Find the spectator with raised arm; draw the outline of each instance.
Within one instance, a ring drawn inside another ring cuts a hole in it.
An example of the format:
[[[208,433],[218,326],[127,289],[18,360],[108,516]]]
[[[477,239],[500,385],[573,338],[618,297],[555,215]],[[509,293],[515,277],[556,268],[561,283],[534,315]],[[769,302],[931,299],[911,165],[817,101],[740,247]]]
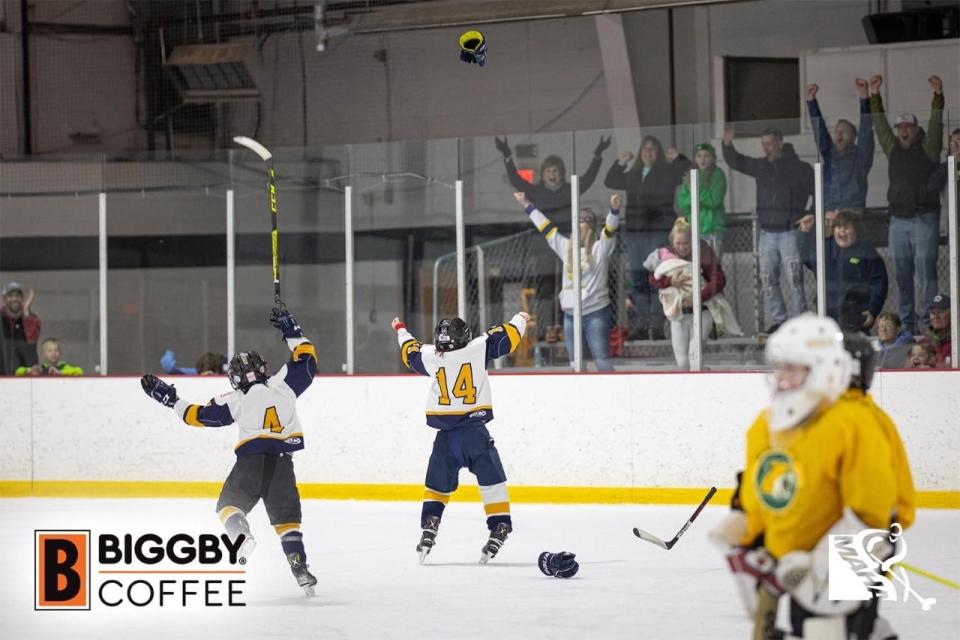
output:
[[[610,189],[624,190],[626,194],[625,238],[634,289],[631,300],[636,317],[636,326],[630,334],[641,339],[663,339],[663,312],[656,290],[649,284],[648,273],[642,266],[649,253],[664,244],[675,219],[673,203],[676,189],[680,183],[682,174],[689,165],[689,160],[678,154],[669,159],[660,141],[651,134],[642,139],[636,162],[631,163],[635,157],[633,153],[624,150],[608,171],[604,183]]]
[[[817,84],[808,85],[805,96],[816,143],[823,162],[824,196],[824,210],[829,223],[840,209],[861,209],[865,208],[868,185],[868,174],[872,167],[875,149],[872,119],[868,97],[868,84],[865,79],[857,78],[855,84],[859,99],[859,129],[850,120],[840,119],[834,126],[832,136],[828,131],[825,117],[821,112],[817,98],[819,88]]]
[[[520,176],[513,158],[513,152],[505,135],[502,139],[494,137],[495,147],[502,153],[507,178],[516,191],[525,193],[535,207],[556,222],[558,230],[569,234],[571,219],[571,195],[570,184],[567,180],[565,162],[557,155],[548,155],[541,164],[539,181],[533,185]],[[601,135],[593,153],[593,157],[585,172],[579,176],[579,191],[582,195],[592,186],[598,174],[602,161],[602,154],[611,144],[611,135],[605,138]]]
[[[538,210],[524,193],[518,191],[514,196],[553,251],[561,260],[563,265],[562,288],[559,299],[564,316],[564,333],[569,359],[574,359],[574,305],[576,301],[573,285],[573,272],[574,260],[580,260],[581,278],[581,301],[583,336],[599,371],[613,370],[609,355],[610,334],[613,324],[613,318],[608,287],[608,265],[615,243],[614,235],[620,223],[621,197],[617,194],[610,196],[610,210],[601,230],[596,214],[589,208],[581,209],[579,220],[580,247],[575,253],[571,242],[544,213]]]
[[[899,294],[898,308],[905,327],[915,332],[918,322],[928,322],[930,305],[938,289],[937,260],[938,256],[940,203],[938,190],[929,190],[929,181],[939,162],[943,139],[942,115],[944,104],[942,79],[935,75],[928,79],[933,92],[930,118],[926,132],[919,127],[917,117],[904,111],[896,116],[893,130],[886,117],[880,91],[883,79],[879,74],[870,78],[870,105],[879,144],[888,158],[889,185],[887,194],[890,218],[888,243]],[[919,292],[915,299],[914,274],[919,281]]]
[[[845,331],[869,331],[873,326],[883,307],[888,292],[888,280],[885,264],[875,249],[863,241],[857,211],[850,209],[842,209],[835,214],[832,238],[826,241],[824,251],[826,294],[826,312]],[[816,272],[816,246],[812,220],[808,222],[804,219],[801,223],[801,230],[807,233],[803,246],[804,264],[812,271]]]
[[[710,245],[719,261],[722,249],[722,236],[726,226],[726,215],[724,202],[727,188],[726,176],[716,163],[717,159],[715,147],[707,143],[702,143],[695,146],[694,163],[698,171],[700,237]],[[685,172],[682,177],[682,182],[676,194],[675,206],[677,214],[689,222],[691,218],[691,193],[689,181],[689,174]]]
[[[723,132],[723,156],[730,168],[754,178],[756,182],[756,211],[759,227],[760,275],[765,297],[765,316],[768,323],[767,333],[772,333],[789,317],[800,315],[807,308],[803,287],[803,267],[801,261],[801,233],[797,227],[804,216],[814,193],[814,175],[812,166],[799,158],[791,144],[784,143],[781,130],[770,128],[761,133],[761,141],[764,157],[749,157],[738,152],[733,145],[735,130],[728,125]],[[785,302],[780,286],[781,267],[785,269],[790,293]]]
[[[17,282],[10,282],[3,288],[3,304],[0,308],[0,316],[3,326],[3,348],[2,361],[5,369],[0,373],[12,376],[19,367],[32,367],[38,364],[37,343],[41,328],[41,320],[31,309],[35,294],[31,288],[25,299],[22,285]]]

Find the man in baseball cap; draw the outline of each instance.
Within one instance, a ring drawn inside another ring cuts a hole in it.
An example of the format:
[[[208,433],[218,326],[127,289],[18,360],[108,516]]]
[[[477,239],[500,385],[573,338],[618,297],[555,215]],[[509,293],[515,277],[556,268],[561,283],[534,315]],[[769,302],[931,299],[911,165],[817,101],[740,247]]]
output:
[[[3,304],[0,308],[0,320],[2,320],[2,352],[0,360],[0,374],[13,375],[18,367],[31,367],[38,365],[37,342],[40,334],[41,320],[29,310],[33,300],[33,293],[31,289],[25,301],[23,287],[19,282],[11,281],[3,289]]]
[[[951,338],[951,298],[944,294],[937,294],[931,303],[929,314],[929,327],[926,334],[917,342],[928,343],[936,349],[936,367],[949,367],[952,343]]]

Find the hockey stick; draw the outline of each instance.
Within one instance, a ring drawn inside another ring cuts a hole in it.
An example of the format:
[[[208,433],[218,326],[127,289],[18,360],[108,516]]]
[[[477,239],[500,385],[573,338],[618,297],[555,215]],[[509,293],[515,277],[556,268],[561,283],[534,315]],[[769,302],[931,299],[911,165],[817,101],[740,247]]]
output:
[[[275,305],[279,308],[284,309],[281,292],[280,276],[279,272],[277,204],[276,178],[272,158],[272,153],[260,143],[250,138],[243,136],[238,136],[233,139],[236,143],[249,149],[258,155],[267,165],[269,182],[268,191],[272,228],[271,237],[272,259],[272,266],[275,300]]]
[[[634,528],[633,532],[637,537],[657,545],[666,550],[672,549],[682,535],[683,535],[717,491],[716,487],[711,487],[707,494],[694,512],[674,537],[670,540],[666,542],[650,533],[638,528]]]

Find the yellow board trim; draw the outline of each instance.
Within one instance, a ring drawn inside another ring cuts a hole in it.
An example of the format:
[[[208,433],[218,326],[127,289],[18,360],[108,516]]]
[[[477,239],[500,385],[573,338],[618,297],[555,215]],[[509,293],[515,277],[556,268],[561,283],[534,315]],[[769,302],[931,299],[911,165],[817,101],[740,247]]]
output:
[[[222,482],[90,481],[42,481],[0,481],[0,498],[34,497],[81,498],[190,498],[216,498],[222,489]],[[606,487],[558,487],[510,486],[510,503],[582,504],[665,504],[688,505],[699,504],[708,488]],[[388,501],[422,501],[424,493],[423,484],[339,484],[299,483],[298,487],[302,498],[313,499],[342,499]],[[917,491],[917,507],[929,509],[960,509],[960,491]],[[465,486],[458,489],[451,497],[455,502],[481,502],[480,494],[477,486]],[[710,503],[715,506],[729,504],[732,489],[720,489]]]

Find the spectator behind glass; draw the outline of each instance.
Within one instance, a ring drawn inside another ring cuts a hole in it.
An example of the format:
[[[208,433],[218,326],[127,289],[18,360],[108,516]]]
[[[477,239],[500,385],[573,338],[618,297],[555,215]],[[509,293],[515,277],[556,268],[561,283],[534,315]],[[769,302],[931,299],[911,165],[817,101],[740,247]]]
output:
[[[2,336],[2,356],[0,360],[2,367],[1,374],[13,375],[19,367],[32,367],[38,363],[37,344],[41,328],[41,320],[31,310],[35,292],[31,290],[24,301],[23,286],[17,282],[10,282],[3,288],[3,304],[0,308],[0,317],[3,323]]]
[[[50,337],[41,342],[41,362],[31,367],[22,366],[17,369],[14,375],[21,376],[83,376],[83,369],[69,364],[61,360],[61,349],[58,339]]]
[[[535,184],[530,183],[520,176],[517,170],[507,138],[501,139],[494,137],[495,146],[502,153],[507,177],[514,189],[520,192],[524,192],[535,207],[553,220],[561,232],[568,234],[570,230],[571,210],[571,198],[570,185],[566,179],[565,163],[558,155],[549,155],[543,161],[540,168],[540,180]],[[593,159],[585,172],[579,176],[579,189],[581,194],[585,193],[592,185],[597,177],[602,160],[602,154],[611,145],[611,136],[604,139],[602,135],[593,153]]]
[[[951,340],[951,299],[947,295],[939,294],[934,297],[930,307],[930,324],[926,334],[918,338],[918,342],[929,345],[933,348],[935,356],[934,366],[941,367],[950,367],[952,341]]]
[[[717,158],[715,148],[708,143],[701,143],[695,147],[694,163],[698,170],[700,235],[712,248],[719,261],[722,249],[722,236],[726,226],[726,216],[724,203],[727,187],[725,175],[716,165]],[[691,209],[691,195],[689,181],[689,174],[685,172],[682,177],[682,183],[677,192],[675,204],[676,213],[690,223]]]
[[[167,349],[162,356],[160,362],[162,370],[168,374],[179,375],[218,375],[224,373],[226,362],[226,357],[222,354],[211,352],[204,353],[197,362],[195,368],[178,367],[175,354],[172,350]]]
[[[671,341],[677,366],[682,370],[688,370],[695,346],[692,337],[693,320],[692,275],[692,251],[691,226],[684,220],[678,217],[669,234],[669,245],[653,250],[644,263],[644,267],[650,272],[649,283],[658,290],[665,316],[670,321]],[[709,302],[725,288],[725,278],[720,263],[709,244],[701,239],[701,301],[706,312],[701,315],[702,336],[705,341],[715,323]]]
[[[782,133],[776,129],[768,129],[761,135],[761,145],[765,155],[761,158],[748,157],[736,151],[733,145],[735,130],[729,126],[724,129],[722,149],[725,161],[733,169],[756,179],[756,213],[760,229],[759,241],[761,282],[764,290],[765,316],[769,324],[766,333],[772,333],[789,317],[800,315],[806,308],[803,286],[803,267],[801,263],[801,232],[796,227],[804,216],[808,203],[814,195],[813,166],[800,160],[791,144],[784,144]],[[785,267],[789,288],[789,310],[780,288],[781,267]]]
[[[840,119],[834,127],[832,138],[828,131],[824,116],[821,112],[816,96],[819,88],[817,84],[808,85],[805,96],[816,143],[823,161],[824,193],[824,206],[827,219],[831,221],[839,209],[861,209],[865,207],[868,184],[867,178],[874,159],[874,140],[872,119],[868,97],[868,85],[866,80],[857,78],[855,84],[859,97],[859,130],[848,120]]]
[[[901,368],[905,366],[910,350],[915,341],[913,334],[902,327],[902,323],[898,315],[892,312],[883,312],[878,316],[876,324],[878,337],[874,344],[877,354],[877,368]]]
[[[826,313],[840,325],[842,331],[869,331],[883,308],[888,289],[888,280],[885,264],[875,249],[861,240],[859,211],[844,208],[835,214],[832,238],[826,241],[824,254],[826,289]],[[816,246],[812,220],[808,223],[806,217],[801,223],[801,230],[807,233],[803,246],[804,264],[812,271],[816,272]]]
[[[205,352],[196,363],[196,372],[200,375],[222,375],[227,363],[226,358],[223,354],[212,352]]]
[[[948,173],[947,158],[934,170],[928,183],[928,191],[940,193],[941,202],[942,202],[941,212],[947,212],[947,216],[951,215],[948,210],[947,181]],[[960,128],[956,128],[950,134],[947,155],[958,159],[958,164],[960,164]],[[958,167],[958,179],[960,179],[960,167]]]
[[[898,287],[898,310],[905,327],[916,332],[918,319],[922,324],[928,322],[930,305],[938,287],[937,267],[940,205],[938,191],[928,189],[929,181],[939,162],[943,136],[942,113],[944,102],[941,78],[931,75],[929,82],[934,92],[927,132],[919,128],[916,116],[911,113],[901,113],[895,118],[895,133],[885,117],[880,90],[883,76],[875,75],[870,80],[870,104],[879,143],[888,158],[889,185],[887,194],[890,217],[888,245]],[[915,306],[914,273],[919,281],[919,290]]]
[[[638,152],[639,160],[627,169],[634,156],[630,151],[623,151],[607,173],[604,183],[608,188],[624,190],[626,194],[625,238],[634,289],[631,302],[636,318],[636,325],[630,333],[633,338],[663,339],[663,312],[657,293],[649,283],[648,273],[642,266],[648,254],[664,244],[675,219],[673,205],[675,192],[690,161],[679,155],[672,161],[668,160],[660,141],[651,134],[643,138]]]
[[[619,226],[620,196],[615,194],[610,197],[610,209],[603,229],[598,229],[597,215],[591,209],[581,209],[579,220],[580,247],[578,253],[581,271],[581,297],[583,336],[599,371],[613,370],[609,355],[610,334],[613,324],[613,318],[608,289],[608,265],[615,243],[614,233]],[[573,245],[543,213],[536,209],[524,193],[518,192],[513,195],[529,216],[531,221],[544,237],[550,247],[563,263],[562,290],[560,294],[560,305],[564,315],[564,334],[569,357],[574,358],[573,309],[575,301],[573,287]]]
[[[916,343],[911,347],[910,354],[910,368],[935,368],[936,351],[932,345],[928,343]]]

